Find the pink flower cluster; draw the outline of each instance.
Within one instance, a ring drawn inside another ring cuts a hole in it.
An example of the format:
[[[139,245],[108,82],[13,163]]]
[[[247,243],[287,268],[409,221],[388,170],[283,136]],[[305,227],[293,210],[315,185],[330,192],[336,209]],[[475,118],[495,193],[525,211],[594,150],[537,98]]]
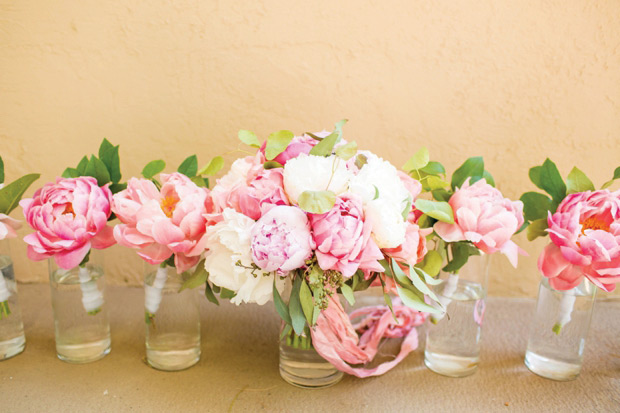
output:
[[[620,191],[599,190],[582,192],[569,195],[562,201],[553,215],[549,214],[547,231],[552,242],[545,247],[538,260],[538,267],[542,274],[549,279],[550,286],[558,290],[569,290],[580,284],[585,277],[598,287],[606,291],[612,291],[620,280]]]

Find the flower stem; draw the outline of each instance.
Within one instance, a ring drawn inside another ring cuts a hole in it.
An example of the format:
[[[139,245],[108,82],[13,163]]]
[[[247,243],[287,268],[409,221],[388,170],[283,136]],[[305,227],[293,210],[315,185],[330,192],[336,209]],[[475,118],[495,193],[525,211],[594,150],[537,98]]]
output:
[[[298,335],[292,330],[286,337],[286,342],[287,346],[303,350],[309,350],[313,349],[312,343],[312,339],[309,333],[309,328],[307,334],[305,331],[302,335]]]
[[[11,314],[8,303],[8,299],[11,295],[11,292],[8,290],[5,279],[1,271],[0,272],[0,319],[7,317]]]
[[[145,306],[147,318],[152,322],[162,300],[162,291],[165,285],[167,278],[167,268],[159,266],[154,279],[152,285],[145,284]]]
[[[444,311],[443,313],[431,316],[431,322],[436,325],[440,320],[444,318],[447,313],[447,309],[452,301],[451,297],[456,291],[458,283],[459,278],[458,274],[450,274],[448,278],[445,283],[445,286],[441,294],[438,294],[438,301],[442,308],[443,307]]]
[[[558,336],[561,332],[562,328],[570,322],[572,313],[576,299],[576,295],[570,294],[570,291],[565,291],[562,295],[558,312],[557,320],[555,324],[551,330]]]
[[[100,311],[104,301],[103,299],[103,295],[97,287],[96,282],[91,276],[90,272],[86,266],[80,266],[78,269],[78,275],[82,292],[82,302],[84,308],[89,315],[95,315]]]

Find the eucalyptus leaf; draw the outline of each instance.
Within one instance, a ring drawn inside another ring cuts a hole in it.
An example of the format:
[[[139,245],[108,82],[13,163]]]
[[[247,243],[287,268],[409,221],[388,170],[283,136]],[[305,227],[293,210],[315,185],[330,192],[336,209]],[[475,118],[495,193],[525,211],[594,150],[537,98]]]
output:
[[[98,158],[92,155],[86,168],[85,175],[94,177],[97,180],[98,186],[102,186],[111,181],[110,175],[108,170],[104,163]]]
[[[544,190],[551,195],[553,200],[556,205],[562,201],[566,195],[566,186],[556,166],[548,157],[543,164],[540,173],[540,183]]]
[[[219,302],[216,297],[208,281],[206,282],[205,283],[205,296],[207,300],[219,306]]]
[[[431,192],[434,199],[438,201],[448,202],[451,196],[451,193],[444,189],[436,189]]]
[[[40,177],[40,174],[28,174],[8,184],[1,189],[0,190],[0,213],[8,215],[16,208],[23,195],[32,183]]]
[[[542,236],[546,236],[548,232],[544,231],[548,228],[548,223],[547,218],[542,218],[544,219],[539,219],[531,222],[527,229],[527,238],[530,242],[537,238]]]
[[[274,305],[275,303],[276,310],[282,319],[288,324],[292,324],[291,318],[290,316],[288,307],[281,297],[276,287],[276,280],[274,275],[273,291]]]
[[[367,164],[368,160],[366,156],[362,154],[358,154],[356,158],[355,163],[356,167],[361,170],[363,167],[363,166]]]
[[[292,140],[294,136],[293,132],[286,130],[281,130],[268,136],[265,150],[265,154],[266,160],[272,160],[285,150],[288,146]]]
[[[353,141],[346,144],[337,148],[335,152],[337,156],[346,161],[347,161],[351,158],[356,155],[358,148],[357,143]]]
[[[311,325],[316,325],[317,321],[321,311],[319,306],[317,305],[316,304],[313,308],[313,312],[312,321]]]
[[[342,294],[349,304],[352,306],[355,304],[355,300],[352,288],[348,285],[347,284],[343,284],[340,288]]]
[[[205,181],[201,176],[194,176],[189,178],[191,181],[199,187],[208,187],[208,185]]]
[[[425,303],[424,300],[412,292],[397,285],[396,286],[398,294],[401,299],[403,304],[413,309],[418,311],[437,314],[442,313],[442,311],[435,308]]]
[[[294,281],[290,296],[288,308],[292,324],[294,330],[297,335],[301,335],[303,333],[306,321],[300,299],[301,277],[297,276]]]
[[[436,176],[430,175],[425,178],[426,190],[431,191],[443,189],[445,192],[445,186],[446,188],[449,184],[449,183]]]
[[[260,142],[256,134],[248,130],[240,130],[238,133],[238,137],[240,141],[247,145],[258,148],[260,147]]]
[[[594,185],[588,177],[580,170],[577,167],[573,167],[567,178],[566,182],[567,192],[569,194],[588,191],[594,191],[595,189]]]
[[[424,229],[427,228],[432,228],[437,221],[437,220],[431,217],[426,214],[422,214],[418,219],[417,223],[418,223],[419,227]]]
[[[431,217],[443,222],[454,224],[454,218],[453,211],[449,203],[441,201],[431,201],[423,199],[417,199],[415,203],[415,207],[419,210]]]
[[[283,166],[283,165],[277,162],[272,160],[273,161],[267,161],[263,164],[263,168],[267,170],[270,169],[278,168],[282,168]]]
[[[196,173],[199,175],[213,176],[219,172],[224,166],[224,159],[220,156],[216,156],[204,167]]]
[[[552,207],[552,200],[546,195],[534,192],[525,192],[520,198],[524,206],[523,210],[526,221],[532,221],[547,217],[547,213]]]
[[[196,176],[198,169],[198,163],[196,155],[191,155],[184,160],[179,167],[177,171],[182,174],[186,175],[187,177],[191,177]]]
[[[237,294],[233,291],[222,287],[221,289],[220,296],[223,299],[231,299],[235,297],[236,295]]]
[[[337,132],[333,132],[318,143],[310,150],[309,154],[317,156],[330,156],[332,153],[334,145],[337,143],[340,137]]]
[[[164,161],[162,160],[154,160],[150,162],[143,168],[142,173],[143,177],[147,179],[153,179],[153,177],[163,171],[166,165]]]
[[[470,183],[473,183],[482,178],[484,174],[484,162],[482,157],[471,157],[464,162],[452,175],[451,186],[453,190],[458,187],[461,187],[468,177],[471,178]]]
[[[402,169],[407,172],[410,172],[414,170],[418,170],[424,168],[429,164],[430,158],[428,149],[425,147],[423,147],[415,153],[403,166]]]
[[[343,129],[344,125],[348,122],[348,119],[343,119],[337,122],[336,122],[334,130],[338,135],[339,137],[338,141],[339,140],[343,133]]]
[[[440,163],[435,161],[429,161],[427,165],[419,170],[430,175],[436,175],[445,174],[445,170],[444,166]]]
[[[302,279],[300,287],[299,296],[303,313],[308,323],[308,325],[312,326],[313,314],[314,303],[312,293],[305,280]]]
[[[438,252],[434,250],[429,250],[422,261],[415,266],[421,269],[426,273],[433,277],[438,275],[442,267],[443,261],[442,257]]]
[[[467,263],[469,256],[474,255],[477,250],[473,248],[466,242],[449,243],[452,254],[452,259],[448,263],[443,269],[445,272],[452,273],[456,273]]]
[[[197,287],[203,284],[207,281],[208,276],[208,272],[206,270],[204,266],[204,259],[198,263],[194,272],[188,279],[184,281],[180,289],[182,291],[188,288],[192,289]]]
[[[298,203],[301,209],[307,212],[315,214],[322,214],[330,211],[334,206],[336,199],[336,195],[331,191],[303,191],[298,199]]]
[[[407,199],[407,202],[401,213],[402,216],[404,221],[407,221],[410,211],[411,213],[412,207],[412,198],[410,195]]]

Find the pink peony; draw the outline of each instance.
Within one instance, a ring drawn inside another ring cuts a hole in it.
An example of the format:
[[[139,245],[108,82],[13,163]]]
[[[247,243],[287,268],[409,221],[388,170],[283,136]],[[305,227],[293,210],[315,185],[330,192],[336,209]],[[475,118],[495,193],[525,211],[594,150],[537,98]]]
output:
[[[114,236],[119,244],[138,250],[138,254],[146,261],[155,265],[160,264],[174,254],[175,265],[179,273],[187,270],[197,264],[205,247],[206,239],[205,235],[207,222],[204,215],[214,211],[208,210],[210,202],[208,189],[199,187],[183,174],[175,173],[171,174],[161,174],[162,187],[160,191],[151,180],[133,178],[129,180],[127,189],[114,195],[112,209],[122,223],[114,227]]]
[[[15,238],[17,235],[16,230],[21,227],[21,223],[17,220],[16,220],[5,214],[0,213],[0,240],[7,238]]]
[[[562,201],[553,215],[549,214],[547,230],[550,236],[551,242],[543,251],[538,260],[538,268],[549,281],[550,285],[557,290],[569,290],[579,285],[585,276],[594,284],[606,291],[612,291],[620,280],[620,190],[613,192],[606,190],[588,191],[569,195]]]
[[[430,228],[420,229],[418,225],[410,221],[407,224],[407,228],[405,238],[405,242],[396,248],[385,249],[383,250],[387,256],[395,258],[399,262],[413,266],[423,260],[427,252],[426,241],[426,236],[430,234],[433,230]]]
[[[300,208],[289,206],[275,206],[255,223],[251,232],[251,249],[253,262],[264,271],[276,271],[281,275],[304,266],[307,259],[311,257],[314,246],[312,240],[307,216]]]
[[[301,136],[295,136],[284,151],[274,158],[273,160],[284,166],[288,160],[298,157],[301,153],[308,154],[313,147],[319,142],[311,137],[305,134]],[[316,136],[323,138],[330,134],[330,132],[324,132],[315,133]],[[261,147],[260,151],[264,156],[266,145],[266,140]]]
[[[28,245],[28,257],[33,260],[42,260],[53,256],[58,266],[65,269],[74,268],[81,263],[91,248],[104,249],[114,244],[111,227],[107,226],[107,221],[111,214],[111,205],[112,195],[107,186],[99,187],[94,177],[80,177],[76,178],[58,178],[55,183],[49,183],[36,191],[32,199],[23,199],[20,203],[27,221],[35,231],[23,238]]]
[[[446,242],[469,241],[482,251],[489,254],[499,251],[506,255],[513,266],[517,266],[519,247],[510,238],[523,225],[523,203],[519,201],[512,201],[503,197],[500,191],[490,185],[483,179],[470,186],[468,178],[461,188],[457,188],[449,201],[454,213],[454,225],[438,221],[434,226],[434,231]]]
[[[358,195],[348,194],[337,198],[334,206],[329,212],[322,214],[309,214],[312,228],[314,241],[317,247],[316,254],[319,266],[324,270],[333,270],[341,272],[344,278],[350,278],[359,268],[367,273],[374,271],[382,272],[384,270],[377,260],[383,259],[383,255],[371,236],[372,224],[364,219],[362,199]]]

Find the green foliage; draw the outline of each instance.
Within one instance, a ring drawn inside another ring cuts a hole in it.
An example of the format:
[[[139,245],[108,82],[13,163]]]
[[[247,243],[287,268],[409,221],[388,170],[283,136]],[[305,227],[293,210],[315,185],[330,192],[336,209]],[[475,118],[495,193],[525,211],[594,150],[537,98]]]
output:
[[[238,133],[238,137],[241,142],[252,147],[259,148],[260,146],[260,142],[256,134],[248,130],[240,130]]]
[[[567,188],[555,164],[548,157],[544,162],[540,170],[539,179],[540,186],[549,194],[550,194],[556,207],[563,199],[566,195]]]
[[[290,316],[288,307],[281,297],[276,287],[276,280],[274,276],[273,293],[274,303],[277,311],[280,316],[288,325],[292,324],[291,316]]]
[[[62,177],[67,178],[76,178],[80,176],[89,176],[94,177],[97,181],[98,186],[103,186],[106,184],[110,184],[109,188],[113,193],[118,192],[114,190],[119,188],[121,177],[119,149],[119,145],[114,145],[104,138],[98,150],[98,156],[93,155],[83,157],[75,168],[68,167],[62,172]]]
[[[472,157],[468,159],[453,173],[451,183],[452,190],[456,189],[457,187],[461,187],[468,177],[471,178],[470,183],[474,183],[484,177],[484,162],[482,157]]]
[[[187,176],[188,177],[192,177],[196,176],[198,169],[198,163],[196,155],[191,155],[184,160],[178,168],[178,172]]]
[[[445,174],[445,170],[444,166],[440,163],[435,161],[429,161],[426,166],[420,169],[420,171],[429,175],[440,175]]]
[[[612,179],[603,184],[602,189],[606,189],[608,187],[612,185],[615,180],[620,179],[620,167],[619,167],[615,169],[614,174]]]
[[[182,291],[188,288],[192,289],[197,287],[203,284],[207,281],[208,277],[208,273],[204,266],[204,259],[198,263],[195,270],[183,283],[180,289]]]
[[[358,148],[357,143],[353,141],[346,144],[336,149],[335,155],[346,161],[353,157],[357,152]]]
[[[112,183],[119,183],[122,177],[120,167],[119,145],[113,146],[105,137],[101,144],[98,152],[99,158],[103,163],[107,169],[109,173],[110,179]]]
[[[224,166],[224,159],[220,156],[216,156],[204,167],[196,173],[199,175],[213,176],[219,172]]]
[[[90,159],[86,167],[84,175],[94,177],[97,181],[98,186],[102,186],[111,181],[110,174],[105,164],[98,158],[93,155],[91,155]]]
[[[205,283],[205,296],[207,300],[217,305],[219,305],[219,301],[217,299],[211,286],[208,281],[206,282]]]
[[[546,229],[548,228],[548,223],[547,218],[541,218],[543,219],[538,219],[531,222],[527,229],[527,240],[532,241],[538,237],[545,236],[547,235]]]
[[[452,252],[452,259],[448,261],[448,263],[443,269],[443,271],[456,274],[467,262],[470,256],[475,255],[480,255],[480,251],[473,245],[466,241],[459,242],[449,243],[451,254]]]
[[[568,194],[589,191],[594,191],[595,187],[589,178],[580,170],[576,167],[573,167],[567,178],[566,185]]]
[[[339,141],[340,137],[338,133],[334,132],[324,138],[317,144],[312,148],[309,154],[317,156],[330,156],[332,153],[334,145]]]
[[[438,200],[436,201],[448,202],[452,194],[446,190],[444,189],[436,189],[431,191],[431,193],[433,197],[433,199]]]
[[[336,196],[332,191],[305,191],[299,196],[298,203],[300,208],[307,212],[317,214],[322,214],[331,210],[335,204]]]
[[[407,202],[401,213],[402,216],[405,221],[407,220],[408,216],[412,209],[412,198],[410,195],[407,199]]]
[[[267,138],[267,142],[265,150],[265,156],[267,160],[272,160],[285,150],[288,146],[292,140],[294,136],[293,132],[286,130],[283,130],[273,133]]]
[[[28,174],[16,180],[0,189],[0,212],[9,215],[17,206],[22,197],[31,184],[39,178],[41,174]]]
[[[445,222],[450,224],[454,224],[454,218],[453,211],[451,207],[447,202],[439,201],[431,201],[423,199],[417,199],[415,203],[415,207],[427,215],[440,221]]]
[[[303,277],[297,277],[301,279],[299,297],[303,313],[309,326],[313,326],[313,320],[314,302],[311,290]]]
[[[350,305],[354,305],[355,304],[355,300],[353,292],[353,290],[350,286],[346,284],[342,284],[340,288],[340,291],[344,297]]]
[[[524,205],[524,216],[527,221],[532,221],[544,218],[546,218],[548,212],[552,207],[552,200],[546,195],[534,192],[525,192],[520,198]]]
[[[143,177],[147,179],[154,179],[154,176],[158,174],[164,170],[166,163],[162,160],[154,160],[150,162],[143,168],[142,173]]]
[[[266,169],[283,168],[283,165],[277,162],[278,161],[267,161],[263,164],[263,168]]]
[[[415,170],[419,170],[429,165],[430,159],[429,152],[426,147],[423,147],[415,153],[402,167],[403,170],[409,173]]]
[[[429,250],[422,261],[416,265],[416,268],[419,268],[432,277],[437,276],[442,268],[443,260],[441,256],[437,251],[433,250]]]
[[[300,292],[302,281],[302,277],[297,276],[293,282],[293,285],[289,301],[289,305],[288,307],[290,316],[292,323],[293,329],[297,335],[301,335],[303,333],[306,321],[300,299]]]
[[[488,184],[494,187],[495,187],[495,183],[494,179],[490,173],[486,169],[483,173],[483,177]]]
[[[2,158],[0,155],[0,184],[3,184],[5,179],[4,163]]]

